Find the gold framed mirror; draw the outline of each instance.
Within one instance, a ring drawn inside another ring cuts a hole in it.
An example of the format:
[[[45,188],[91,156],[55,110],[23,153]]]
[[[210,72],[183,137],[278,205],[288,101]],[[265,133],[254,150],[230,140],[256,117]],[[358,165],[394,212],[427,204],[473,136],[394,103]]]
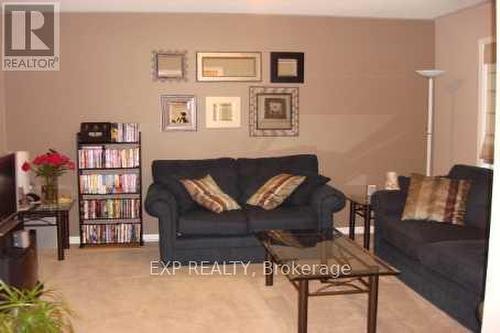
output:
[[[197,81],[208,82],[213,81],[238,81],[243,82],[247,81],[254,82],[261,82],[261,52],[197,52]]]

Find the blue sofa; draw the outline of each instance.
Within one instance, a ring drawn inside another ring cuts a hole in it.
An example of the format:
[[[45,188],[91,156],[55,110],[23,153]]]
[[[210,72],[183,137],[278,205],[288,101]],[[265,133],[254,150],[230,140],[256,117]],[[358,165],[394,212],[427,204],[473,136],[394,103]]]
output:
[[[375,253],[401,271],[399,278],[413,289],[473,331],[480,331],[480,322],[477,317],[478,306],[483,299],[489,218],[491,201],[492,171],[488,169],[463,165],[455,165],[447,176],[454,179],[469,179],[472,183],[467,202],[465,221],[463,226],[418,220],[401,222],[401,217],[405,202],[409,185],[409,177],[400,177],[400,191],[379,191],[374,194],[372,201],[375,214]]]
[[[186,262],[195,261],[249,260],[256,261],[264,259],[264,250],[254,236],[255,232],[270,229],[285,229],[326,231],[333,228],[333,213],[342,209],[346,203],[343,193],[326,184],[320,186],[313,191],[307,201],[299,205],[294,205],[285,203],[279,207],[269,211],[256,207],[244,205],[246,201],[255,189],[256,180],[261,180],[278,173],[287,172],[306,175],[318,173],[318,158],[314,155],[294,155],[290,156],[251,159],[247,158],[234,159],[226,158],[199,160],[157,160],[152,163],[153,184],[149,187],[145,204],[146,211],[151,215],[158,218],[159,224],[160,250],[161,259],[165,262],[174,261]],[[177,179],[202,177],[209,173],[221,188],[239,202],[243,209],[216,214],[196,205],[179,183]]]

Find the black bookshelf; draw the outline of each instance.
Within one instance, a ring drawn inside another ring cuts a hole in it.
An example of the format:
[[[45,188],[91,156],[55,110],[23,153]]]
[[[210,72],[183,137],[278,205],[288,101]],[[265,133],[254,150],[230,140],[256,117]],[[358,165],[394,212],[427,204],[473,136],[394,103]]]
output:
[[[80,247],[124,247],[143,246],[143,235],[142,190],[142,158],[141,133],[138,132],[138,142],[84,142],[79,132],[77,135],[77,168],[79,220],[80,238]],[[96,193],[82,193],[81,175],[111,175],[118,175],[137,174],[137,192],[126,192],[98,194]],[[134,148],[138,149],[138,164],[131,167],[83,167],[80,158],[80,151],[86,148],[93,148],[101,148],[101,161],[104,166],[106,162],[106,149],[127,149]],[[84,202],[95,200],[111,200],[119,201],[128,200],[138,200],[138,211],[137,217],[106,217],[86,218],[84,210]],[[84,237],[90,233],[89,226],[97,226],[94,228],[102,228],[101,232],[94,234],[90,237]],[[133,233],[129,228],[136,228],[139,227],[139,232]],[[114,231],[106,231],[106,228],[113,228],[114,225]],[[118,236],[120,232],[125,233],[126,230],[127,235]],[[115,238],[109,237],[110,234],[115,234]],[[116,238],[123,238],[118,241]]]

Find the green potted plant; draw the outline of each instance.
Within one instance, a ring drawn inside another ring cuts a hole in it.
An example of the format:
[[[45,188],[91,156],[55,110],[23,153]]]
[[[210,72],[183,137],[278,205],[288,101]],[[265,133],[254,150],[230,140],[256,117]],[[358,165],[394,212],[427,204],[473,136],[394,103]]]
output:
[[[32,289],[18,289],[8,285],[0,280],[0,333],[51,333],[74,332],[69,318],[74,315],[62,300],[60,296],[52,291],[48,290],[44,290],[43,285],[38,284]]]

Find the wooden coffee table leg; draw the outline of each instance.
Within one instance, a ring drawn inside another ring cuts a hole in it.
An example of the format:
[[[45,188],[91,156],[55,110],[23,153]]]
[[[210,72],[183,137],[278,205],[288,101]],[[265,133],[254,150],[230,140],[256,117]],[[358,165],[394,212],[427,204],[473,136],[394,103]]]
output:
[[[266,256],[265,261],[266,259],[266,265],[272,265],[269,267],[266,266],[265,273],[265,285],[267,286],[271,286],[273,285],[274,265],[274,264],[270,255],[266,252]]]
[[[373,276],[369,276],[369,287],[368,306],[368,310],[367,333],[375,333],[377,329],[377,317],[378,295],[378,286],[379,278],[378,274]]]
[[[308,301],[308,293],[309,295],[308,281],[307,279],[299,280],[298,299],[298,333],[307,333],[307,323]]]

